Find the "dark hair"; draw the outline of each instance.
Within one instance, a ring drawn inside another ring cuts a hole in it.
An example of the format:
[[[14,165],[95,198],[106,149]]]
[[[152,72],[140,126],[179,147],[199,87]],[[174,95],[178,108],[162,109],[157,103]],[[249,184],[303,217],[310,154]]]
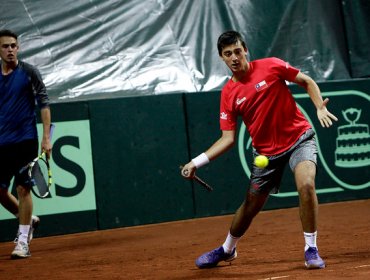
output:
[[[235,31],[226,31],[219,36],[217,44],[218,52],[221,57],[223,48],[229,45],[236,44],[239,40],[244,48],[247,48],[245,42],[244,42],[240,33]]]
[[[2,29],[4,30],[0,30],[0,37],[6,37],[4,36],[11,37],[12,37],[16,39],[17,40],[18,38],[17,33],[16,35],[13,31],[6,29]]]

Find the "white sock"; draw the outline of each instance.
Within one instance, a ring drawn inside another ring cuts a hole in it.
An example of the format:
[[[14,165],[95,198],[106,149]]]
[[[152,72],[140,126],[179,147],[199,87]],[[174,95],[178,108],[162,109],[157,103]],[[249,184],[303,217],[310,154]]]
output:
[[[230,234],[230,232],[229,232],[227,237],[223,245],[222,246],[224,250],[224,252],[230,254],[236,246],[238,241],[239,241],[240,237],[235,237]]]
[[[30,229],[30,225],[19,225],[19,230],[20,234],[18,238],[18,240],[23,242],[27,244],[28,242],[28,237]]]
[[[317,231],[313,232],[315,233],[308,233],[304,232],[305,246],[305,252],[309,247],[313,247],[317,248],[317,242],[316,244],[317,235]]]

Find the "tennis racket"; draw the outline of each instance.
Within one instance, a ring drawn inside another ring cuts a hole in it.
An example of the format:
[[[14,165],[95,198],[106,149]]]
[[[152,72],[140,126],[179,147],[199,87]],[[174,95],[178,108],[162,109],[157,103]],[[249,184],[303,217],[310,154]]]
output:
[[[45,198],[49,196],[49,192],[52,181],[52,173],[50,167],[49,161],[46,154],[46,151],[42,151],[42,153],[26,166],[21,169],[20,173],[27,172],[27,175],[32,184],[31,190],[34,195],[39,198]],[[50,130],[50,140],[51,140],[55,125],[51,123]]]
[[[194,177],[192,179],[199,183],[202,186],[208,191],[211,192],[209,191],[213,191],[213,188],[203,180],[198,177],[199,176],[194,175]],[[180,169],[183,169],[183,166],[180,166]]]

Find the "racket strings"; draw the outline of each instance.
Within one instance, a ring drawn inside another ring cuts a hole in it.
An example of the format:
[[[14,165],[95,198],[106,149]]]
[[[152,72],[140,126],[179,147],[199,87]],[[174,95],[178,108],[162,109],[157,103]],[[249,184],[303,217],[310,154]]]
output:
[[[40,195],[43,195],[48,192],[49,187],[49,183],[51,179],[50,176],[50,172],[49,172],[47,163],[42,159],[41,159],[36,162],[35,163],[31,171],[33,183],[36,187],[37,186],[36,190],[38,190]]]

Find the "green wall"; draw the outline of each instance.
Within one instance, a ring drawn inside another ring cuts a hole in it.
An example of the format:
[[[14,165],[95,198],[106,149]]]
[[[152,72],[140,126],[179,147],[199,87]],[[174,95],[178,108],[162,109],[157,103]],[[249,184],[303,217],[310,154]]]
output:
[[[41,216],[42,223],[35,236],[43,236],[138,225],[234,213],[242,201],[247,187],[251,156],[249,137],[243,125],[239,123],[238,142],[233,149],[196,173],[214,187],[214,192],[207,192],[197,184],[181,178],[178,167],[208,148],[221,134],[218,121],[219,109],[219,92],[202,93],[180,93],[156,96],[146,96],[52,104],[53,121],[56,125],[52,162],[54,181],[51,192],[52,197],[43,200],[34,198],[34,213]],[[317,190],[320,203],[370,198],[370,154],[369,131],[360,135],[356,134],[356,126],[369,127],[370,113],[370,79],[335,82],[319,84],[324,96],[330,98],[328,109],[340,119],[331,129],[322,129],[318,123],[314,106],[302,89],[296,86],[291,87],[297,102],[316,130],[320,153],[317,180]],[[264,209],[272,209],[298,206],[298,199],[293,180],[288,168],[284,176],[280,194],[271,196]],[[343,166],[339,165],[335,155],[341,130],[345,125],[350,132],[347,136],[354,144],[365,143],[360,153],[364,158],[356,158],[347,150],[350,161]],[[17,232],[17,220],[0,207],[0,241],[11,240]]]
[[[172,220],[189,218],[193,216],[192,191],[190,183],[182,180],[179,174],[179,166],[187,157],[187,147],[185,121],[183,109],[182,94],[175,94],[164,96],[154,96],[94,101],[90,102],[91,132],[93,136],[93,141],[96,193],[98,209],[98,220],[100,228],[107,228],[162,222]]]

